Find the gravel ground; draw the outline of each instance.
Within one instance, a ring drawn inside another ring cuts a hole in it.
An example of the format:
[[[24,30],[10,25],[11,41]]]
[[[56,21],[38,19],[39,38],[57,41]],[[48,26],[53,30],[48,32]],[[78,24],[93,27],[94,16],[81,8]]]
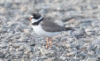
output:
[[[0,61],[100,61],[100,0],[32,0],[0,0]],[[70,26],[74,28],[75,30],[74,32],[70,31],[62,33],[60,37],[55,39],[54,39],[52,48],[48,49],[45,49],[45,39],[38,35],[34,33],[33,29],[32,29],[30,21],[28,21],[28,19],[29,15],[33,12],[38,12],[47,17],[51,17],[49,18],[59,22],[60,20],[64,21],[65,26],[68,27]],[[73,19],[68,21],[69,18],[73,18]]]

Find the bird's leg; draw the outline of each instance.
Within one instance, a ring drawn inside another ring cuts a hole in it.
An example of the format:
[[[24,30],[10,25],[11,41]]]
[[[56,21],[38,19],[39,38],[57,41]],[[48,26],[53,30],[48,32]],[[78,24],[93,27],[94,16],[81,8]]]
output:
[[[46,38],[46,47],[48,50],[49,46],[48,44],[50,43],[48,42],[49,38],[47,36]]]
[[[48,38],[50,46],[49,46],[51,49],[52,45],[52,38]]]

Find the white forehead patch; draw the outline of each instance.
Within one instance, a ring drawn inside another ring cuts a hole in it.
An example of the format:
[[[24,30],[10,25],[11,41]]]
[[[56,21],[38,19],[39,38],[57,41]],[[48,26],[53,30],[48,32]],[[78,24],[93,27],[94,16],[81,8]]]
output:
[[[32,15],[29,17],[34,17]]]

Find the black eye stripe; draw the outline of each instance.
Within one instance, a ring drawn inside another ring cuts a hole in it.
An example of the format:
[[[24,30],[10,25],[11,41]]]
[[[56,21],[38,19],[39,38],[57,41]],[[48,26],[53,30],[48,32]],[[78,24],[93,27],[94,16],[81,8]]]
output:
[[[31,18],[36,19],[38,19],[42,16],[38,13],[33,13],[32,15],[33,17]]]

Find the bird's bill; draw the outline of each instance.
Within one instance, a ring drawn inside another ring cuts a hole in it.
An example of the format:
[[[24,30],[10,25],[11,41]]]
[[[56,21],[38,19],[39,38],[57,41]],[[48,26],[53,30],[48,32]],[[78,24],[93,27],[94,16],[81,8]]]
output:
[[[31,21],[32,19],[30,16],[29,20]]]

